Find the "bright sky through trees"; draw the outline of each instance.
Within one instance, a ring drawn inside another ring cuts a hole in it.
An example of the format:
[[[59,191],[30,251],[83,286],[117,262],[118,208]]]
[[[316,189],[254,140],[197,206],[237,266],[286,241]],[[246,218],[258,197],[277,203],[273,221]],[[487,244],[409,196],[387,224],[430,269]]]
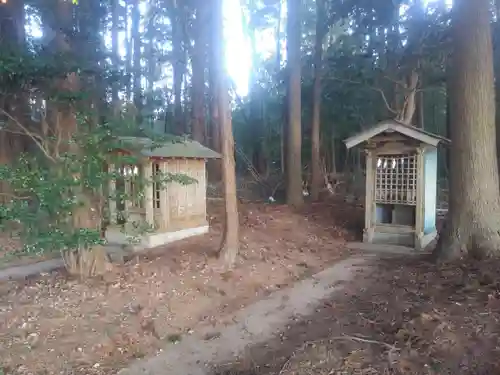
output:
[[[224,16],[225,28],[224,32],[226,45],[226,61],[228,72],[235,84],[239,95],[244,96],[248,93],[248,85],[249,73],[251,68],[251,55],[249,39],[244,33],[242,22],[242,15],[241,0],[223,0],[224,4]],[[276,45],[275,36],[275,30],[261,30],[257,36],[257,52],[265,58],[268,57],[275,52]],[[42,37],[42,32],[38,24],[31,19],[27,26],[27,32],[34,37]],[[123,57],[125,56],[125,36],[123,32],[120,39],[120,47]],[[171,68],[167,68],[166,77],[161,84],[165,84],[171,81]],[[145,14],[147,11],[147,0],[144,0],[141,12]],[[282,12],[282,17],[286,18],[286,0],[281,0],[284,2]],[[111,48],[110,35],[105,35],[106,43]],[[426,0],[427,4],[430,4],[443,1],[444,0]],[[450,8],[453,0],[445,0]]]
[[[223,0],[224,4],[224,16],[225,28],[224,33],[226,41],[226,57],[227,69],[237,88],[239,94],[243,96],[247,94],[248,88],[249,73],[251,66],[251,58],[250,47],[248,39],[244,34],[242,23],[240,0]],[[26,30],[28,35],[35,38],[41,38],[43,35],[41,27],[41,23],[39,19],[29,19],[26,25]],[[260,43],[259,50],[270,51],[274,48],[274,42],[267,39],[269,43]],[[121,33],[119,42],[122,57],[125,58],[125,33]],[[147,0],[142,2],[141,13],[146,15],[147,9]],[[111,48],[111,42],[110,35],[105,35],[105,41],[108,48]],[[167,72],[167,76],[164,83],[171,81],[171,72]]]
[[[227,66],[229,73],[235,84],[239,95],[244,96],[248,93],[248,86],[249,72],[251,68],[251,57],[249,40],[244,34],[242,25],[241,8],[241,0],[224,0],[225,12],[225,29]],[[274,54],[276,48],[275,29],[261,30],[257,36],[257,51],[263,58],[267,58]],[[286,0],[280,0],[283,2],[282,7],[282,16],[284,21],[286,17]],[[442,0],[424,0],[427,6],[444,1]],[[452,6],[452,0],[444,0],[449,8]],[[282,51],[282,56],[285,57],[286,51]],[[284,29],[284,22],[282,22],[282,26]],[[282,46],[284,48],[285,40]]]
[[[240,0],[224,0],[224,15],[225,29],[224,31],[226,43],[226,59],[228,72],[235,84],[239,95],[243,96],[247,94],[248,90],[248,86],[249,72],[251,68],[251,56],[250,45],[248,39],[244,34],[242,22]]]

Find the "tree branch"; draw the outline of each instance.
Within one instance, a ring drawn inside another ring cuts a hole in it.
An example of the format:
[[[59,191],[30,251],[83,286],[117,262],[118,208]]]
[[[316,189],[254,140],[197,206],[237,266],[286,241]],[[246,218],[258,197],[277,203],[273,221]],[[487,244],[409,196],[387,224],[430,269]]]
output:
[[[397,351],[401,350],[399,348],[395,346],[382,341],[367,339],[360,337],[348,335],[342,335],[344,336],[340,336],[329,338],[329,340],[348,340],[360,342],[362,343],[377,344],[385,347],[391,351]]]
[[[0,128],[0,131],[2,131],[10,134],[21,135],[25,136],[27,134],[23,133],[25,132],[17,131],[10,129],[3,127],[5,128]]]
[[[55,162],[55,160],[48,152],[45,148],[42,143],[43,142],[43,138],[38,135],[31,132],[14,117],[6,111],[5,110],[0,108],[0,114],[2,114],[6,116],[17,126],[22,130],[24,135],[30,137],[37,146],[44,154],[48,159],[54,162]]]
[[[402,80],[398,80],[390,77],[386,75],[383,75],[383,78],[399,86],[403,86],[401,87],[406,88],[406,82]]]
[[[348,79],[343,79],[335,77],[330,77],[330,79],[341,82],[364,86],[366,88],[380,93],[381,96],[387,109],[387,110],[396,115],[400,114],[399,113],[399,112],[395,110],[391,107],[383,90],[377,87],[368,85],[362,82],[350,80]]]
[[[421,88],[419,89],[415,89],[416,94],[417,93],[422,92],[428,92],[437,90],[441,90],[442,88],[443,87],[435,86],[430,86],[432,87]]]

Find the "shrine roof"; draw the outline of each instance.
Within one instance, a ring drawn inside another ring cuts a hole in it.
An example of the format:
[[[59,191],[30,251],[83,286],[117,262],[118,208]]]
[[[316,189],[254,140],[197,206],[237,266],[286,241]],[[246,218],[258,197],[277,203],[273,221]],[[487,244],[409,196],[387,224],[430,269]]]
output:
[[[142,156],[154,158],[181,158],[204,159],[212,159],[221,158],[220,154],[204,146],[198,142],[188,139],[180,141],[159,143],[149,138],[143,137],[120,137],[119,140],[123,142],[128,150],[139,152]]]
[[[345,145],[349,149],[367,141],[372,138],[384,132],[396,132],[413,139],[432,146],[436,146],[440,143],[446,144],[450,144],[450,140],[446,138],[424,130],[411,125],[408,125],[395,120],[387,120],[381,122],[374,126],[344,140]]]

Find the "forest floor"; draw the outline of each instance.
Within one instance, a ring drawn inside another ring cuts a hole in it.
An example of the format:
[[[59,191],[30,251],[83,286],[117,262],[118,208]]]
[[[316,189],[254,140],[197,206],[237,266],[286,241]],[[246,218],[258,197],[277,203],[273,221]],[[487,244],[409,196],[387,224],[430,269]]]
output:
[[[0,233],[0,271],[8,268],[28,265],[40,262],[46,260],[55,259],[60,257],[60,253],[38,254],[21,254],[17,252],[21,246],[18,240],[12,238],[3,233]]]
[[[339,375],[348,374],[365,375],[386,374],[483,375],[500,373],[500,261],[477,262],[439,267],[424,259],[391,258],[379,261],[372,271],[343,286],[343,295],[324,301],[314,314],[295,323],[290,323],[287,330],[269,342],[248,349],[246,355],[239,361],[219,366],[213,374],[222,375]]]
[[[70,278],[62,272],[55,272],[21,282],[0,282],[0,373],[7,374],[113,374],[135,359],[154,355],[163,349],[166,344],[176,342],[208,326],[230,323],[234,313],[273,292],[318,272],[350,255],[344,244],[354,239],[353,233],[361,233],[362,209],[333,202],[309,205],[299,214],[283,205],[241,204],[241,249],[238,263],[232,271],[225,272],[216,256],[220,241],[222,207],[216,203],[209,208],[211,232],[207,235],[182,241],[170,246],[156,249],[123,265],[118,265],[101,279],[84,282]]]

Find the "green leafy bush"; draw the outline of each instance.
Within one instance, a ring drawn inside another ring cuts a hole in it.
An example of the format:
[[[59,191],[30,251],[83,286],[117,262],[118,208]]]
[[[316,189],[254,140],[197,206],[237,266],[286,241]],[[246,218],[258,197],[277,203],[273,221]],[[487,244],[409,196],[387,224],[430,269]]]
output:
[[[118,155],[115,150],[128,148],[119,136],[130,133],[126,126],[113,126],[109,123],[90,127],[88,123],[88,117],[79,116],[79,131],[69,142],[49,137],[45,140],[37,137],[32,139],[36,146],[32,152],[23,154],[11,165],[0,165],[0,179],[6,181],[10,188],[10,192],[5,194],[7,198],[0,206],[0,231],[8,232],[21,239],[23,245],[22,254],[40,254],[53,251],[68,252],[91,248],[103,244],[103,230],[109,218],[108,208],[110,200],[120,201],[144,199],[145,185],[155,183],[161,190],[168,183],[173,181],[183,184],[195,183],[194,179],[182,174],[158,174],[149,182],[139,175],[130,176],[135,186],[133,196],[119,189],[112,194],[108,190],[111,181],[116,182],[124,178],[115,170],[108,170],[107,165],[137,165],[140,161],[139,155]],[[142,130],[142,135],[148,135],[153,141],[153,148],[167,142],[181,142],[180,138],[154,136]],[[140,227],[134,235],[138,235],[151,228]]]

